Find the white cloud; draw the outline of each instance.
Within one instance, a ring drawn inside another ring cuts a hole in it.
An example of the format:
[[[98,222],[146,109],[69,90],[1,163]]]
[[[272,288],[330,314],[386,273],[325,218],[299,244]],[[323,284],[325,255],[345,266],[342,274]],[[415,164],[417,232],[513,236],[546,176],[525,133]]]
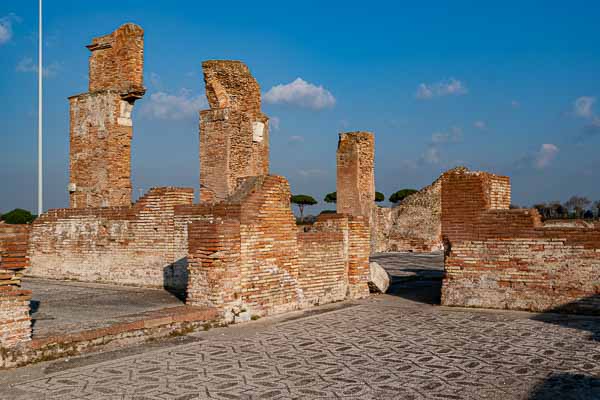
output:
[[[148,79],[151,85],[157,90],[162,90],[162,84],[161,80],[160,75],[154,72],[151,72],[148,77]]]
[[[276,85],[264,94],[264,100],[268,103],[277,104],[284,103],[317,110],[333,107],[336,101],[332,93],[322,86],[317,86],[305,81],[300,78],[295,79],[292,83]]]
[[[462,141],[462,129],[458,127],[452,127],[449,132],[436,132],[432,135],[431,140],[433,144],[456,143]]]
[[[304,138],[303,136],[295,135],[289,137],[289,142],[292,143],[300,143],[304,142]]]
[[[13,35],[13,28],[12,30],[13,23],[21,21],[21,18],[12,13],[0,18],[0,45],[6,44],[12,39]]]
[[[448,95],[463,95],[468,93],[467,87],[460,81],[454,78],[450,78],[449,80],[430,84],[422,83],[418,86],[415,98],[425,100]]]
[[[269,126],[275,131],[279,130],[280,126],[280,121],[279,117],[275,116],[274,116],[269,119]]]
[[[478,120],[479,121],[475,121],[473,125],[474,125],[474,127],[481,130],[485,130],[487,127],[486,123],[484,121]]]
[[[192,96],[190,90],[182,89],[179,94],[171,94],[164,92],[156,92],[151,94],[148,101],[144,102],[140,111],[144,115],[154,119],[175,120],[180,120],[197,116],[199,111],[207,106],[207,102],[204,96]]]
[[[299,175],[305,178],[312,177],[326,176],[326,171],[319,169],[301,169],[297,171]]]
[[[438,147],[434,145],[429,145],[428,147],[420,159],[421,163],[432,164],[439,164],[441,160],[440,153],[440,151]]]
[[[28,72],[37,73],[38,69],[38,65],[34,63],[33,59],[29,57],[25,57],[18,62],[16,66],[16,71],[21,72]],[[42,72],[44,77],[51,77],[55,76],[60,68],[60,65],[56,62],[52,62],[52,63],[43,68]]]
[[[576,116],[587,118],[593,118],[593,106],[597,98],[593,97],[587,96],[583,96],[576,99],[574,105],[574,111]]]
[[[536,153],[534,161],[534,166],[539,169],[542,169],[550,165],[551,163],[556,157],[559,151],[559,149],[556,145],[552,144],[542,144],[538,152]]]

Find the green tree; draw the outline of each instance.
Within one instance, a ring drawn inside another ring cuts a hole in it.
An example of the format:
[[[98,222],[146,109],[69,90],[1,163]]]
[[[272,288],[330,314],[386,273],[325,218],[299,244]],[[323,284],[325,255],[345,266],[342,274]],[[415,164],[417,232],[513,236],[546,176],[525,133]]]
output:
[[[413,194],[417,192],[417,190],[413,189],[403,189],[394,193],[390,196],[389,201],[393,203],[398,203],[405,199],[408,196]]]
[[[594,206],[597,210],[596,216],[599,218],[600,218],[600,200],[599,200],[595,202],[594,201]]]
[[[10,224],[24,224],[31,223],[37,217],[30,212],[26,210],[17,208],[7,213],[2,215],[2,219],[5,223]]]
[[[581,218],[583,214],[585,209],[589,206],[591,202],[588,198],[584,197],[577,196],[572,196],[563,206],[569,210],[573,210],[576,218]]]
[[[314,205],[318,203],[312,196],[301,194],[297,195],[292,195],[290,199],[291,203],[295,204],[298,206],[300,213],[300,219],[304,218],[303,217],[303,213],[305,205]]]
[[[336,203],[337,201],[337,192],[333,192],[329,193],[325,196],[324,201],[328,203]]]
[[[385,200],[385,195],[383,193],[376,191],[375,196],[375,202],[381,202]]]

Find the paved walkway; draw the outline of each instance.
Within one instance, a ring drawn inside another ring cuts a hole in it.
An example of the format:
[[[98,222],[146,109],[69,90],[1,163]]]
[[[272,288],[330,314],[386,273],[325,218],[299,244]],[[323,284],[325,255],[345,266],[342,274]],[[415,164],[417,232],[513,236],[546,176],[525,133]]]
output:
[[[180,341],[146,345],[133,351],[86,357],[64,362],[42,364],[0,374],[0,398],[13,399],[337,399],[582,399],[600,399],[600,318],[514,312],[482,311],[447,308],[433,305],[440,282],[432,278],[395,284],[392,295],[376,296],[364,301],[331,305],[306,313],[294,313],[284,316],[195,334]]]

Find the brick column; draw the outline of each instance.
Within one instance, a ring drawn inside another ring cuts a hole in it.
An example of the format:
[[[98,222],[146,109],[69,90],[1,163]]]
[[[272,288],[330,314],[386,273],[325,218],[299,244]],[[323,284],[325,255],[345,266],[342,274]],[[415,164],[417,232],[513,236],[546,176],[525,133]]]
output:
[[[143,85],[143,31],[139,26],[132,24],[125,24],[110,34],[95,38],[87,47],[91,52],[89,59],[89,92],[70,97],[70,180],[68,188],[70,196],[70,208],[78,208],[122,206],[131,206],[131,143],[133,131],[132,114],[134,102],[142,97],[146,91]]]
[[[369,226],[365,217],[358,216],[356,217],[350,216],[348,220],[349,238],[348,265],[348,272],[349,294],[349,298],[360,298],[367,297],[369,294],[368,282],[369,278],[370,232]]]

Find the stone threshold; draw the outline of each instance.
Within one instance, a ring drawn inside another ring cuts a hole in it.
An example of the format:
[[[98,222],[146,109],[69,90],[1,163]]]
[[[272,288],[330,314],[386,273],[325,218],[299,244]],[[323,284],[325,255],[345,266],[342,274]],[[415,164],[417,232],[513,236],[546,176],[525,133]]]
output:
[[[116,323],[107,327],[85,330],[68,334],[35,338],[19,347],[12,349],[3,349],[0,353],[0,369],[16,367],[34,363],[79,355],[87,352],[112,350],[119,347],[137,344],[150,340],[184,335],[217,322],[219,315],[218,311],[213,308],[190,306],[176,306],[137,314],[135,320],[121,323]]]

